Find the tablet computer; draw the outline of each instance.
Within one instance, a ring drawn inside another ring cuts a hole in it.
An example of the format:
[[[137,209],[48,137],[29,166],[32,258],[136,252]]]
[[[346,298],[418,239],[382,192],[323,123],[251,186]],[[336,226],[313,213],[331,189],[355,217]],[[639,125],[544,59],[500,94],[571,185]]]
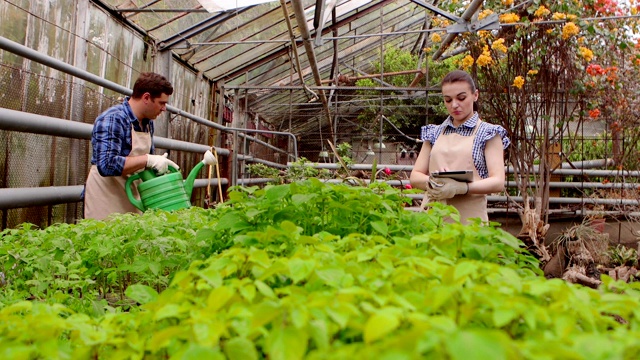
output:
[[[430,175],[436,178],[441,178],[445,177],[454,179],[458,181],[469,182],[473,181],[473,170],[460,170],[458,171],[448,171],[434,172]]]

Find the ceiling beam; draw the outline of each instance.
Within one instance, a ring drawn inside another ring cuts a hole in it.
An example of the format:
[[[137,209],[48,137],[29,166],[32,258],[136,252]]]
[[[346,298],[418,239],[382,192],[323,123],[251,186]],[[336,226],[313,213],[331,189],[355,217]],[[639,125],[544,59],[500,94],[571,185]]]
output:
[[[184,42],[188,42],[188,39],[200,34],[207,30],[220,24],[251,8],[252,7],[247,7],[219,14],[218,14],[198,23],[191,27],[177,33],[165,39],[158,42],[158,50],[160,51],[168,49]]]
[[[242,75],[251,70],[275,59],[286,55],[289,51],[288,45],[284,47],[281,47],[277,50],[266,56],[253,62],[248,63],[232,72],[228,72],[223,78],[228,81]],[[341,20],[336,24],[334,24],[322,30],[323,34],[332,32],[333,28],[339,28],[356,20],[386,5],[397,0],[383,0],[348,17]],[[205,73],[212,69],[203,70]]]

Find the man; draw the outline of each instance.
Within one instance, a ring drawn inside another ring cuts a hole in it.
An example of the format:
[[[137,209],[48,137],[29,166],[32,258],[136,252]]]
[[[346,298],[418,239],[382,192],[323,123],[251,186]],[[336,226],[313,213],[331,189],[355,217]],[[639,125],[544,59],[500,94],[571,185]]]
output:
[[[167,173],[169,166],[178,169],[177,165],[167,158],[167,152],[163,155],[154,155],[153,135],[154,129],[153,120],[165,110],[169,97],[174,92],[171,84],[164,76],[154,73],[142,73],[134,84],[132,96],[125,98],[123,103],[110,108],[98,116],[94,124],[91,141],[92,149],[91,168],[85,185],[84,206],[84,218],[104,219],[114,213],[141,213],[129,201],[124,189],[125,182],[129,175],[147,168],[153,168],[159,174]]]

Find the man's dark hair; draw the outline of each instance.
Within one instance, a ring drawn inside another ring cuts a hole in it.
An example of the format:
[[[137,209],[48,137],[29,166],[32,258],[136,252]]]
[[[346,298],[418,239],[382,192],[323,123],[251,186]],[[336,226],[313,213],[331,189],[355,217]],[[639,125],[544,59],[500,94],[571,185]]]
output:
[[[159,74],[151,72],[140,73],[140,75],[134,84],[132,98],[136,99],[141,98],[143,94],[148,92],[151,96],[152,99],[159,97],[163,94],[171,95],[173,92],[172,84],[163,76]]]

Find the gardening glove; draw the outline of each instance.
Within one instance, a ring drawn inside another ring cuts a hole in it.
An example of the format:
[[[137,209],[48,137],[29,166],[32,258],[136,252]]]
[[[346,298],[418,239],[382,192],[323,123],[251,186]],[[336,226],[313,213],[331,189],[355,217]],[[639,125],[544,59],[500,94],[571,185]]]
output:
[[[207,150],[204,155],[204,157],[202,161],[205,165],[209,165],[211,166],[217,164],[217,159],[213,153],[209,150]]]
[[[159,176],[169,172],[168,166],[170,166],[176,169],[179,169],[179,166],[168,158],[168,154],[164,153],[163,155],[150,155],[152,154],[147,155],[147,161],[146,168],[153,168]]]
[[[463,195],[468,193],[468,184],[464,182],[460,182],[453,179],[447,178],[430,179],[429,184],[426,191],[430,199],[433,200],[438,201],[452,198],[456,195]]]

